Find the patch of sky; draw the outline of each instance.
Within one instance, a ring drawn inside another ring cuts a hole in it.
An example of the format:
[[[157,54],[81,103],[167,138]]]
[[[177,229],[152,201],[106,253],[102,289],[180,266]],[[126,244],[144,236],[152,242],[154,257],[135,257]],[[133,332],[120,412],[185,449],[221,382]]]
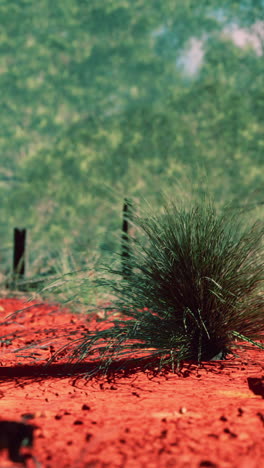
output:
[[[251,27],[247,28],[243,28],[238,26],[237,24],[233,23],[223,29],[223,36],[231,38],[235,45],[241,48],[250,47],[253,49],[258,56],[263,56],[264,48],[264,21],[256,21]]]
[[[191,77],[196,75],[199,71],[199,70],[203,63],[204,53],[204,45],[206,38],[205,34],[202,39],[200,39],[193,37],[189,40],[186,48],[176,61],[176,66],[182,69],[185,74]]]
[[[237,47],[244,48],[248,47],[252,48],[259,57],[263,56],[264,52],[264,21],[258,21],[248,28],[243,28],[234,23],[225,26],[220,34],[223,37],[230,38]],[[210,38],[205,33],[201,39],[193,37],[189,40],[186,46],[180,55],[176,60],[176,66],[182,70],[185,75],[191,78],[196,76],[199,72],[200,69],[203,64],[204,54],[204,48],[205,42]]]

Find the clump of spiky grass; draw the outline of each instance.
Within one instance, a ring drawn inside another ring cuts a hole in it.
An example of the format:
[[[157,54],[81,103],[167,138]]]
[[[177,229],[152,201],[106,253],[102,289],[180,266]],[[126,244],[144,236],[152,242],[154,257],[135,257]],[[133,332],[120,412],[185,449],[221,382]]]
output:
[[[264,324],[264,298],[263,291],[264,277],[263,226],[259,221],[250,227],[244,225],[237,212],[218,214],[211,204],[198,204],[190,209],[166,203],[163,215],[133,216],[133,222],[143,235],[134,239],[128,238],[130,257],[126,256],[127,270],[121,262],[115,267],[109,267],[110,278],[102,279],[100,284],[110,288],[116,299],[108,310],[117,310],[123,315],[118,319],[114,318],[105,330],[91,331],[79,341],[75,342],[71,350],[71,359],[82,359],[88,355],[92,359],[101,359],[100,367],[105,369],[115,358],[127,356],[136,352],[141,355],[158,356],[162,362],[180,363],[185,360],[204,361],[224,358],[236,344],[237,339],[245,346],[250,346],[253,342],[264,349],[258,341],[263,338]]]

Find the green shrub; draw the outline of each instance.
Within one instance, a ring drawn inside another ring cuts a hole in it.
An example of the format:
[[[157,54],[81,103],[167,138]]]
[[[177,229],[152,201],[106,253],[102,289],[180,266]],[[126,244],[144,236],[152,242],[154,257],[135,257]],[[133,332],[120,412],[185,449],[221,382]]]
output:
[[[97,359],[100,355],[100,368],[106,369],[114,359],[139,353],[143,356],[155,356],[160,358],[162,363],[179,363],[185,360],[203,361],[222,359],[237,346],[251,347],[252,343],[264,349],[258,341],[263,337],[264,323],[264,301],[263,297],[264,255],[262,242],[264,231],[263,225],[259,222],[250,227],[244,224],[240,214],[227,209],[219,215],[210,203],[201,203],[188,209],[167,202],[163,214],[134,215],[132,221],[139,232],[135,238],[130,237],[127,242],[131,256],[124,258],[127,263],[124,276],[124,267],[120,258],[116,265],[107,267],[105,277],[97,280],[100,287],[109,288],[114,297],[111,307],[107,307],[107,312],[119,311],[121,315],[112,317],[106,329],[89,332],[80,340],[72,344],[68,351],[69,360],[80,360],[87,356],[92,359]]]

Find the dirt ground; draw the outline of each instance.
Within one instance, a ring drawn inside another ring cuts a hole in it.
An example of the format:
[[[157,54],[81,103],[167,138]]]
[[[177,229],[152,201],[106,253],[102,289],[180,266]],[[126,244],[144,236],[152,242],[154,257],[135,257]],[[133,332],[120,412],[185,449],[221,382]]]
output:
[[[46,368],[46,362],[56,349],[82,333],[93,325],[94,319],[89,324],[85,315],[76,315],[54,304],[27,303],[26,299],[2,298],[0,302],[1,323],[0,328],[0,402],[1,408],[0,419],[37,425],[33,449],[22,448],[21,452],[33,455],[24,462],[25,467],[66,468],[122,468],[184,468],[200,467],[223,468],[261,468],[264,456],[264,371],[263,352],[258,350],[239,352],[239,357],[230,356],[227,360],[204,364],[201,368],[192,364],[184,365],[179,375],[165,370],[161,373],[139,368],[123,373],[118,371],[108,378],[102,376],[88,380],[81,375],[93,366],[87,361],[74,368],[59,361]],[[0,467],[15,467],[24,465],[9,460],[7,452],[4,448],[0,454]],[[35,348],[15,354],[13,350],[31,344],[36,339],[45,340],[42,349]],[[8,314],[24,309],[6,325]]]

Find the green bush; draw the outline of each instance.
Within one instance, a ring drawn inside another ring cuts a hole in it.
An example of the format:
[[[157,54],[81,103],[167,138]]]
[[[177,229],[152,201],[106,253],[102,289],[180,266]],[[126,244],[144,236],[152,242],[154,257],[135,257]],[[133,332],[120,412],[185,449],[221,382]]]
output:
[[[107,369],[114,358],[126,357],[136,352],[140,352],[142,356],[155,356],[160,358],[162,363],[179,363],[184,360],[205,361],[224,358],[236,346],[251,347],[252,343],[263,348],[257,341],[263,337],[264,323],[264,302],[263,295],[264,263],[263,240],[264,228],[262,223],[258,222],[249,227],[243,221],[243,216],[227,208],[223,214],[219,214],[212,205],[207,203],[194,205],[189,209],[177,206],[173,203],[166,203],[163,214],[133,215],[132,220],[134,225],[139,231],[135,238],[129,237],[127,247],[131,256],[125,258],[126,264],[119,260],[115,266],[107,267],[104,277],[97,280],[100,287],[108,288],[115,297],[111,306],[106,309],[107,312],[119,311],[122,317],[112,318],[106,329],[91,332],[68,348],[69,360],[83,359],[87,356],[92,359],[101,359],[99,368]]]

